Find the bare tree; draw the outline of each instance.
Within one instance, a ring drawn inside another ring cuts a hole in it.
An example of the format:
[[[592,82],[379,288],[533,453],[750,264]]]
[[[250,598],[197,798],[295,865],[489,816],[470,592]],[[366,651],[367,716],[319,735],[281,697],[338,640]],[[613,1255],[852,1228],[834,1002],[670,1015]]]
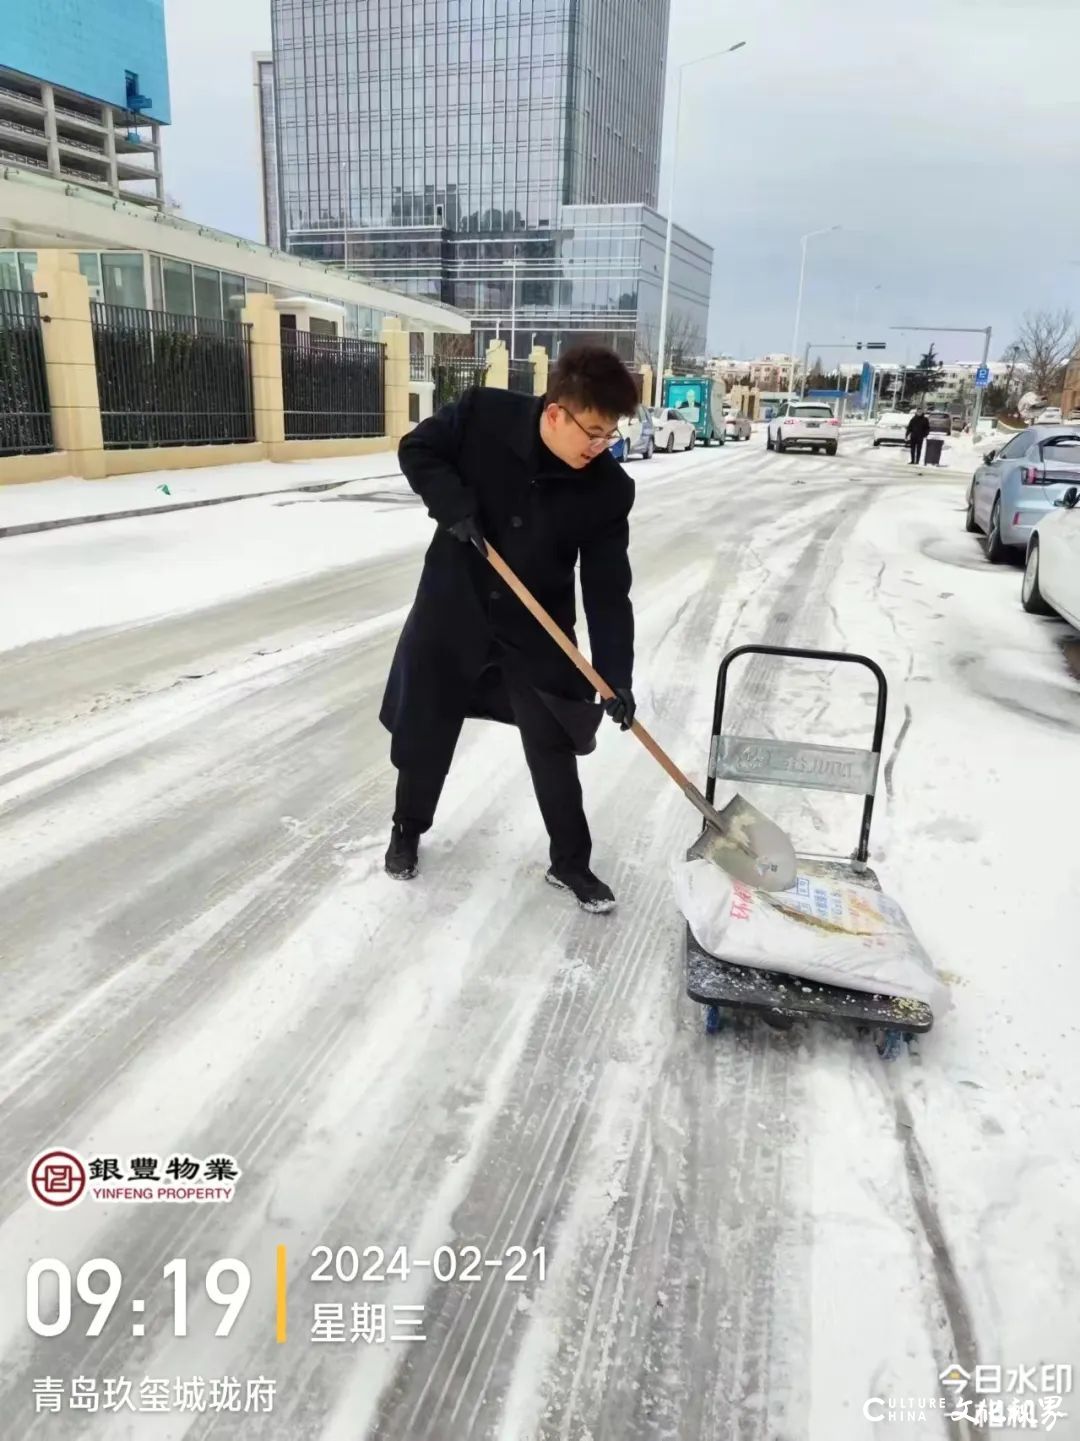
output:
[[[437,357],[442,359],[461,358],[474,358],[476,351],[476,343],[472,333],[466,335],[446,332],[436,332],[434,339],[434,352]]]
[[[1024,313],[1015,347],[1016,355],[1028,368],[1031,387],[1046,399],[1061,389],[1067,362],[1080,345],[1080,335],[1071,310],[1064,308],[1057,311],[1042,310]]]
[[[668,317],[665,352],[665,365],[675,371],[684,370],[693,367],[700,357],[703,345],[703,338],[694,320],[684,312],[674,312]],[[635,359],[638,364],[656,365],[658,354],[658,325],[647,325],[638,329],[635,345]]]

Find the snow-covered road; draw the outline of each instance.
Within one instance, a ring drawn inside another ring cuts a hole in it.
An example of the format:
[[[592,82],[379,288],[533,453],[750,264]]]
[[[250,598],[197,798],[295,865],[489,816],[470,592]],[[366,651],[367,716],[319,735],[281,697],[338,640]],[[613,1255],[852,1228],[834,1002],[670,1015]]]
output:
[[[694,775],[704,771],[716,667],[725,650],[746,640],[850,648],[877,657],[891,680],[890,718],[873,860],[953,986],[954,1008],[913,1054],[886,1068],[866,1041],[832,1028],[777,1033],[757,1025],[709,1038],[687,997],[667,866],[695,833],[693,812],[646,755],[608,724],[583,771],[600,872],[621,897],[614,917],[587,917],[542,883],[545,842],[514,733],[467,727],[417,884],[395,886],[381,871],[393,781],[375,711],[431,524],[399,480],[370,481],[322,496],[286,496],[0,541],[0,903],[4,1003],[0,1017],[0,1401],[17,1437],[238,1437],[378,1441],[848,1441],[885,1432],[892,1441],[958,1435],[936,1407],[877,1427],[863,1415],[867,1398],[938,1398],[943,1367],[1076,1362],[1080,1105],[1078,1047],[1080,689],[1064,663],[1065,627],[1022,614],[1017,571],[989,567],[963,525],[960,476],[909,477],[859,436],[836,459],[765,454],[762,441],[636,463],[633,552],[641,717]],[[229,1204],[81,1203],[54,1214],[28,1196],[26,1166],[52,1146],[100,1158],[234,1156],[243,1173]],[[872,720],[864,682],[755,660],[739,674],[731,722],[740,730],[861,745]],[[124,1275],[120,1299],[99,1336],[85,1336],[92,1309],[78,1299],[63,1335],[34,1337],[25,1319],[26,1268],[40,1258],[113,1258]],[[272,1413],[139,1410],[144,1378],[274,1378]],[[857,804],[766,791],[765,805],[812,849],[851,850]],[[135,1410],[35,1415],[35,1380],[129,1378]],[[227,1338],[201,1278],[223,1256],[249,1266],[253,1290]],[[318,1246],[384,1250],[382,1279],[312,1279]],[[188,1259],[188,1335],[174,1336],[169,1260]],[[438,1280],[426,1261],[472,1246],[477,1280]],[[386,1307],[385,1343],[350,1332],[352,1303]],[[275,1339],[276,1247],[287,1246],[288,1340]],[[425,1341],[388,1339],[418,1317]]]

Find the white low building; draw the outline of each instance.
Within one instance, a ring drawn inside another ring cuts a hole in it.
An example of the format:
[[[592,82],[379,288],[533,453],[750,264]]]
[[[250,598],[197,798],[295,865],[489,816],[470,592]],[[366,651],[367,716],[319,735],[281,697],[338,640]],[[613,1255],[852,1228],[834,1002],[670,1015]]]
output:
[[[39,249],[75,250],[93,300],[214,320],[238,318],[248,295],[268,292],[280,300],[301,296],[308,314],[322,302],[322,317],[341,316],[334,328],[347,336],[378,336],[385,316],[399,316],[406,330],[425,333],[427,351],[435,332],[469,334],[469,319],[451,307],[383,288],[249,240],[85,188],[12,167],[0,169],[0,290],[30,290]]]

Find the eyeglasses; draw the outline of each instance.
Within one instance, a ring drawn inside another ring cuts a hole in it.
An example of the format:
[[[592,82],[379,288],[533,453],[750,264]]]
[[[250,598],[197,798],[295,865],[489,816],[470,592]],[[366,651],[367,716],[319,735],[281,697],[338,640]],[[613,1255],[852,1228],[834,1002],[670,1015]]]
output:
[[[599,435],[583,426],[571,410],[560,404],[559,407],[566,415],[570,417],[590,442],[589,448],[599,450],[603,448],[619,437],[620,433],[617,427],[611,431]]]

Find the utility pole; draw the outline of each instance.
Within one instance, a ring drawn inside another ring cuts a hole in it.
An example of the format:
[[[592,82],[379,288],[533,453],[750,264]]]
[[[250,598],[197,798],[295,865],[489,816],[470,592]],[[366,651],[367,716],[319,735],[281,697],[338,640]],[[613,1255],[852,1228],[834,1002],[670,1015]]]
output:
[[[744,47],[746,42],[740,41],[725,48],[688,61],[677,67],[677,77],[674,124],[674,137],[667,205],[666,231],[661,291],[656,384],[656,394],[662,397],[666,355],[666,344],[673,231],[673,216],[675,200],[675,186],[678,160],[683,71],[691,66],[729,54]]]
[[[809,364],[810,346],[809,340],[805,346],[800,398],[805,398]]]
[[[790,358],[788,394],[789,399],[794,398],[794,372],[797,359],[797,343],[801,317],[807,256],[807,246],[810,239],[840,230],[841,226],[837,224],[807,233],[801,237],[801,257],[793,336]]]
[[[983,398],[985,387],[976,387],[975,398],[972,415],[971,435],[974,440],[977,436],[979,424],[981,417]],[[981,364],[985,367],[988,363],[991,341],[992,328],[988,326],[985,331],[984,347]]]

